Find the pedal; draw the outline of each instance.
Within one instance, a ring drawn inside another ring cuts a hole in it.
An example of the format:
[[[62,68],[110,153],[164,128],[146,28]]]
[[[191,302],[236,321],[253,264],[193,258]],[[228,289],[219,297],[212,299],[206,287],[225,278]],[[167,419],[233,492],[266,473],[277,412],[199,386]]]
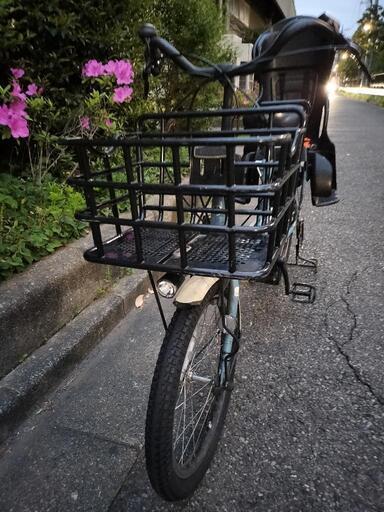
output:
[[[295,282],[292,286],[289,292],[291,296],[292,301],[302,303],[308,303],[312,304],[315,300],[316,296],[316,288],[311,285],[303,283]]]

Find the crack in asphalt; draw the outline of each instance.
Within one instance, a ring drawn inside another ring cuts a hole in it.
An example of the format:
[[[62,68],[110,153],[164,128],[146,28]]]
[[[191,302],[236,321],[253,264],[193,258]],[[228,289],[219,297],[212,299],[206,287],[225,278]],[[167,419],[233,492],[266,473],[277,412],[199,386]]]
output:
[[[353,284],[357,279],[359,274],[356,270],[352,275],[349,280],[346,284],[346,291],[345,295],[341,294],[340,297],[341,301],[345,304],[347,311],[350,315],[352,319],[352,325],[349,331],[347,338],[345,342],[341,344],[342,347],[348,343],[352,341],[354,333],[357,327],[357,315],[353,310],[347,298],[347,296],[351,294],[351,289]],[[362,272],[364,272],[365,268]]]
[[[376,393],[369,381],[364,378],[361,372],[353,363],[350,356],[344,348],[348,344],[353,340],[354,333],[357,327],[357,318],[356,314],[351,307],[347,298],[347,296],[351,294],[352,285],[356,282],[360,274],[366,271],[368,267],[359,272],[355,271],[346,284],[346,290],[345,294],[341,294],[339,299],[331,301],[326,308],[324,322],[325,327],[329,338],[334,344],[338,352],[344,359],[349,367],[352,371],[356,381],[365,387],[374,398],[380,405],[384,405],[384,399]],[[340,301],[344,303],[349,314],[352,318],[352,325],[349,330],[347,339],[344,343],[340,343],[330,332],[329,317],[328,315],[330,308]]]

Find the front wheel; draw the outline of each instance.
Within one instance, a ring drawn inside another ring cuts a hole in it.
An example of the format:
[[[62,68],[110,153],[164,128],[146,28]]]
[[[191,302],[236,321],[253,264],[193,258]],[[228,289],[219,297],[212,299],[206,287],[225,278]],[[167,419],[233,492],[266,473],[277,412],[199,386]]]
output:
[[[220,366],[222,346],[224,335],[221,310],[223,298],[219,286],[214,286],[210,291],[201,305],[184,309],[176,310],[168,329],[161,348],[152,383],[147,413],[145,446],[147,470],[152,485],[158,494],[168,501],[175,501],[189,497],[196,489],[208,468],[213,456],[222,431],[227,410],[229,405],[231,384],[234,371],[234,356],[227,372],[227,383],[220,385]]]

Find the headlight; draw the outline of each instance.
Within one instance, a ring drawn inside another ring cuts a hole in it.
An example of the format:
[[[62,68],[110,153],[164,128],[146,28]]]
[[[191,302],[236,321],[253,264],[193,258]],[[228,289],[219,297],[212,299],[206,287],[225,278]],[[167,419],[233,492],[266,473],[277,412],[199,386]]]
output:
[[[175,296],[177,291],[183,280],[183,276],[180,274],[168,273],[158,280],[157,284],[157,288],[159,293],[162,297],[170,299]]]
[[[336,91],[338,88],[338,86],[336,78],[332,77],[327,83],[325,87],[327,93],[330,97],[334,96]]]

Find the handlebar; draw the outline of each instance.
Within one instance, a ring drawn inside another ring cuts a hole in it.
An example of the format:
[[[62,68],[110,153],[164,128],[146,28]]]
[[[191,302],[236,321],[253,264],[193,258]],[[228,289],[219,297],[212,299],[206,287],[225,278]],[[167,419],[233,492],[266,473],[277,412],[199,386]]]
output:
[[[359,47],[335,30],[334,26],[319,18],[298,17],[294,22],[288,23],[276,36],[268,48],[250,61],[239,65],[231,64],[216,64],[204,67],[197,66],[188,60],[184,55],[165,39],[159,37],[154,26],[150,24],[144,24],[139,30],[139,35],[146,47],[144,76],[145,80],[151,75],[159,75],[161,63],[164,56],[168,57],[180,68],[192,76],[215,80],[221,80],[244,75],[256,74],[262,71],[264,66],[277,57],[290,56],[310,51],[331,50],[347,50],[355,56],[361,68],[370,80],[370,73],[362,61]],[[305,47],[299,50],[287,51],[279,53],[282,48],[299,33],[307,29],[321,30],[330,37],[334,44],[317,46],[312,48]]]
[[[207,67],[202,67],[196,66],[192,63],[178,50],[170,43],[166,40],[158,36],[155,27],[150,24],[144,24],[139,30],[139,36],[146,45],[146,70],[148,74],[153,74],[157,75],[161,60],[164,54],[179,66],[182,70],[186,71],[189,75],[199,77],[206,78],[219,79],[224,73],[228,73],[235,66],[231,64],[222,64],[215,67],[211,66]]]

